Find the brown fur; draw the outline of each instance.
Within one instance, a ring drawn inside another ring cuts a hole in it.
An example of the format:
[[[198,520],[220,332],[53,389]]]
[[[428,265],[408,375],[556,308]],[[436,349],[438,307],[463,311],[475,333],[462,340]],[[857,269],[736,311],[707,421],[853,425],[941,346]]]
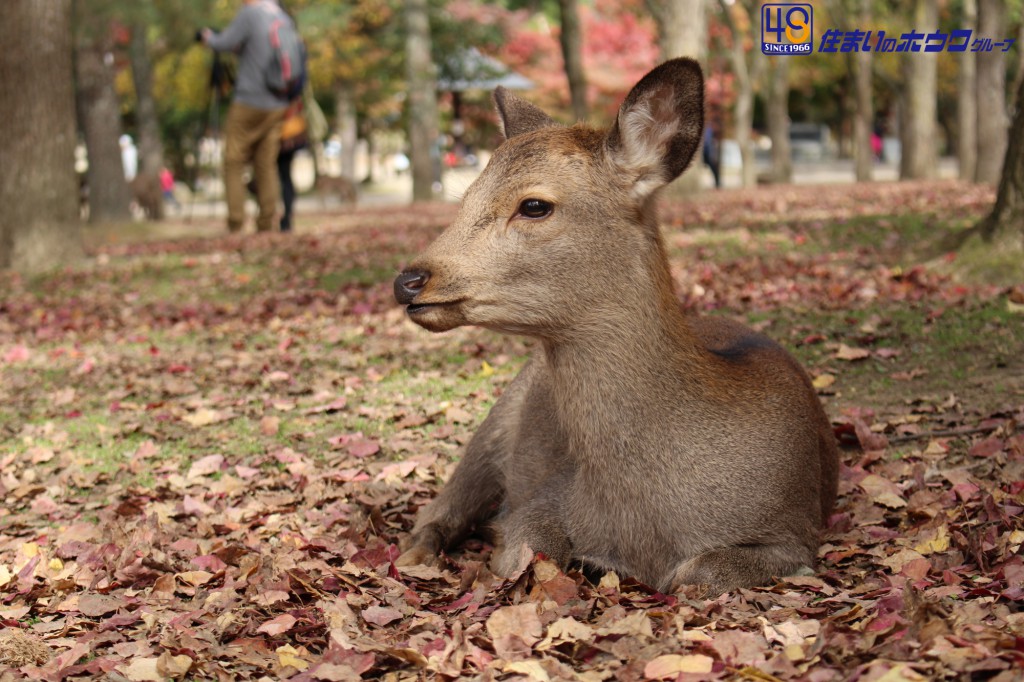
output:
[[[130,183],[133,199],[147,219],[158,220],[162,218],[164,213],[163,196],[159,178],[154,175],[139,172]]]
[[[814,565],[821,528],[835,502],[838,458],[830,424],[805,373],[791,356],[769,339],[735,322],[680,312],[654,210],[654,192],[686,168],[702,135],[703,87],[699,66],[687,59],[669,61],[646,76],[628,96],[611,131],[559,127],[537,108],[499,89],[496,99],[508,139],[467,192],[458,218],[396,282],[396,295],[417,323],[434,332],[468,324],[539,338],[540,349],[500,398],[474,436],[452,478],[435,501],[422,510],[399,565],[427,562],[476,528],[493,523],[502,541],[491,563],[498,574],[514,574],[525,546],[564,565],[573,559],[636,577],[664,591],[695,583],[711,593],[763,583]],[[519,212],[524,199],[543,199],[555,207],[547,218],[529,218]]]

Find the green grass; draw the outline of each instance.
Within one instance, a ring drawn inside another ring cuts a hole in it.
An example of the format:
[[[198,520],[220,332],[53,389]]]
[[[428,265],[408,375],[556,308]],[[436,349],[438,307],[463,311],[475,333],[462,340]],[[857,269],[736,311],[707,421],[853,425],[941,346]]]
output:
[[[843,402],[898,405],[912,398],[927,396],[936,397],[971,392],[973,400],[983,405],[987,396],[1006,396],[1015,389],[1016,379],[1024,368],[1024,316],[1009,311],[1003,297],[946,307],[940,315],[933,315],[943,306],[935,302],[917,305],[880,303],[857,309],[832,311],[782,310],[775,313],[778,319],[767,332],[785,344],[806,367],[833,371],[839,377],[835,388],[843,397]],[[835,343],[874,350],[887,347],[900,352],[895,358],[872,357],[852,362],[835,359]],[[798,342],[812,330],[826,337],[826,342],[804,345]],[[909,379],[893,375],[923,369],[923,374]],[[751,316],[751,323],[766,315]]]

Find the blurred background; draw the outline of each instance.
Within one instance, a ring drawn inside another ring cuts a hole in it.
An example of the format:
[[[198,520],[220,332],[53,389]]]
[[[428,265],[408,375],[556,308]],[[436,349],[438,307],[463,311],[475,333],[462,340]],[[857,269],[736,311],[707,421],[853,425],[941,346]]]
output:
[[[720,187],[746,187],[769,183],[828,183],[953,178],[996,186],[1010,136],[1014,96],[1024,75],[1024,29],[1021,0],[818,0],[804,5],[813,13],[813,52],[808,55],[762,55],[762,3],[750,0],[282,0],[295,19],[308,51],[313,113],[322,120],[321,133],[297,159],[292,172],[301,193],[300,208],[343,209],[351,205],[458,199],[500,141],[489,93],[503,84],[565,121],[609,125],[625,92],[649,69],[666,58],[684,55],[700,60],[707,76],[707,132],[704,157],[669,190],[682,195]],[[73,52],[75,159],[80,217],[93,223],[223,214],[221,129],[231,90],[232,57],[219,59],[193,38],[198,27],[224,28],[241,6],[240,0],[43,0],[4,6],[36,8],[10,12],[9,41],[27,40],[39,18],[70,24],[71,40],[52,49]],[[850,48],[910,32],[944,37],[941,51],[867,51]],[[163,200],[145,196],[146,180],[166,168],[174,176],[174,190]],[[970,30],[968,49],[950,52],[945,35]],[[55,104],[51,129],[59,130],[69,113]],[[826,31],[841,38],[828,53],[820,51]],[[63,80],[62,60],[53,60],[53,81]],[[32,147],[25,147],[23,163],[38,163]]]

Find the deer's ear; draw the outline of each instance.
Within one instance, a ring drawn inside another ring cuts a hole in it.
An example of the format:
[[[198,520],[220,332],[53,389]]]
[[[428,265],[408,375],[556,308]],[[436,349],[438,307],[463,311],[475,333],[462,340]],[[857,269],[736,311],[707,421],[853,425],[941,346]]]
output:
[[[692,59],[680,58],[668,61],[655,68],[637,83],[621,105],[616,121],[606,139],[606,148],[612,162],[633,181],[633,193],[639,197],[647,196],[682,173],[696,152],[702,135],[704,120],[703,78],[700,66]]]
[[[532,104],[514,95],[503,87],[499,86],[494,92],[494,99],[498,115],[501,121],[505,138],[509,139],[518,135],[542,128],[559,126],[558,124],[539,108]]]

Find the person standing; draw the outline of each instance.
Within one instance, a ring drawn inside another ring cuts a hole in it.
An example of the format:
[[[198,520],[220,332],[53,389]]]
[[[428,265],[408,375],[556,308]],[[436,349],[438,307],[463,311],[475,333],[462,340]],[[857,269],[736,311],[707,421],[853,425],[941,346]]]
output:
[[[292,228],[293,207],[296,194],[291,173],[292,162],[297,152],[308,145],[308,139],[307,124],[303,109],[303,97],[298,97],[288,107],[282,127],[280,146],[277,162],[278,175],[281,186],[284,211],[280,223],[281,232],[289,232]]]
[[[251,164],[257,191],[259,210],[256,226],[259,232],[273,230],[279,192],[277,166],[281,127],[288,100],[268,88],[266,77],[275,53],[271,44],[271,29],[278,21],[294,25],[275,0],[243,0],[244,5],[224,31],[218,33],[208,28],[200,31],[203,42],[216,51],[231,51],[239,54],[234,96],[225,123],[224,177],[228,214],[228,228],[231,233],[241,231],[245,218],[245,190],[243,175],[246,166]]]

